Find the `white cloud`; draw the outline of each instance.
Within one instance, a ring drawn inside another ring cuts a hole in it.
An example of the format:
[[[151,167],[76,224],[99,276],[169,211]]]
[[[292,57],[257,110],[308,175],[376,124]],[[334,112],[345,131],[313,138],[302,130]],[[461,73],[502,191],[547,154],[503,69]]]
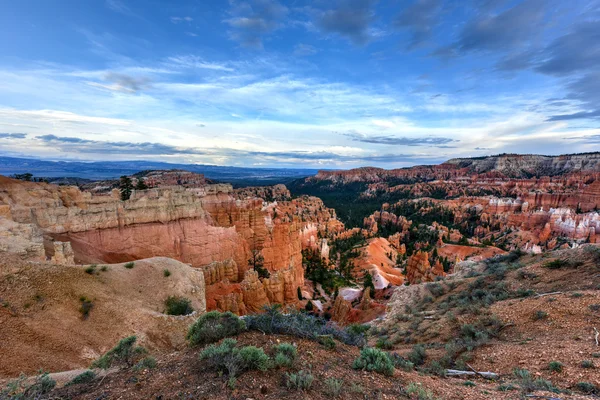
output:
[[[412,94],[385,86],[369,86],[328,80],[296,74],[293,64],[264,57],[253,61],[214,61],[194,55],[178,55],[146,65],[120,64],[106,70],[83,70],[67,66],[49,65],[37,69],[0,70],[0,125],[23,127],[22,131],[31,135],[45,134],[94,140],[158,143],[179,148],[193,147],[207,150],[210,154],[161,155],[156,157],[173,161],[191,160],[195,162],[275,165],[309,160],[312,164],[346,167],[374,164],[394,166],[415,162],[481,154],[483,148],[496,153],[520,148],[529,149],[536,140],[555,143],[554,152],[585,151],[585,142],[562,140],[571,135],[566,122],[547,122],[545,110],[522,111],[537,99],[491,98],[488,102],[478,103],[469,98],[448,94],[431,99],[431,93]],[[19,148],[13,140],[2,143],[1,152],[29,151],[38,155],[58,153],[46,144],[33,142]],[[421,140],[419,147],[406,145],[427,137],[454,139],[444,148],[433,148],[434,140]],[[367,138],[389,138],[358,143],[347,132],[356,132]],[[442,114],[431,121],[426,115],[432,112]],[[28,110],[15,108],[13,104],[28,104]],[[125,159],[124,154],[111,154],[106,157]],[[395,161],[389,154],[403,155]],[[71,157],[82,156],[72,152]]]

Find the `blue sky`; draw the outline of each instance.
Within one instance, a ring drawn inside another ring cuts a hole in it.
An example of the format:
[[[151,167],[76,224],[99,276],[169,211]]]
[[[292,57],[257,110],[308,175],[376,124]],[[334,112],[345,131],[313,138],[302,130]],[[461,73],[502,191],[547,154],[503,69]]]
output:
[[[436,163],[455,157],[480,156],[505,152],[555,154],[600,150],[600,1],[564,0],[291,0],[191,0],[171,1],[145,0],[0,0],[0,154],[67,160],[146,160],[243,166],[259,166],[344,168],[371,165],[389,168]]]

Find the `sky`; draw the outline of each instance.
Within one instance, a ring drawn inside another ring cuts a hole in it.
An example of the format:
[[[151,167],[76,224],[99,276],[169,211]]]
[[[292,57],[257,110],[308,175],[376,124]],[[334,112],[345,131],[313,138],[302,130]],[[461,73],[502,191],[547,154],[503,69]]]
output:
[[[351,168],[369,165],[390,168],[443,162],[448,159],[506,153],[563,154],[600,150],[600,0],[229,0],[0,0],[0,155],[61,160],[142,160],[255,167]]]

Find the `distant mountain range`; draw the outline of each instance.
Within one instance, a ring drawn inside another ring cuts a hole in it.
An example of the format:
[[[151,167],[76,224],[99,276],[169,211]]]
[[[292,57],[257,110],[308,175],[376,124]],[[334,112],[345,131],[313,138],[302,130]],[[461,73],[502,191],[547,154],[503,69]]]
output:
[[[279,183],[286,183],[293,180],[314,175],[319,171],[315,169],[261,168],[247,168],[223,166],[188,164],[175,164],[162,162],[144,161],[109,161],[103,162],[51,161],[26,158],[0,157],[0,175],[8,176],[14,174],[30,173],[37,177],[51,178],[74,177],[95,180],[113,179],[125,175],[132,175],[140,171],[149,170],[157,170],[180,169],[204,174],[206,178],[218,181],[231,183],[236,186],[257,185],[269,185]]]

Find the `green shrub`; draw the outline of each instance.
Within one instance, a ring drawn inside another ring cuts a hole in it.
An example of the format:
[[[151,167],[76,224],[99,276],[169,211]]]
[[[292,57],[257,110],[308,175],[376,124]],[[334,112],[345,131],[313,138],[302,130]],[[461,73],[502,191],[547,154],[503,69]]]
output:
[[[323,346],[327,349],[332,350],[336,348],[336,344],[334,339],[333,339],[332,335],[320,335],[317,340],[319,344]]]
[[[509,383],[505,383],[498,386],[496,390],[504,392],[509,391],[518,390],[518,387],[514,385]]]
[[[229,338],[227,338],[219,345],[214,344],[209,346],[202,351],[199,356],[200,360],[206,360],[211,368],[215,369],[220,372],[227,372],[230,377],[234,377],[238,372],[242,370],[242,361],[237,348],[236,350],[237,340]]]
[[[163,271],[163,275],[164,277],[168,277],[172,274],[171,273],[168,269],[164,269]]]
[[[465,386],[470,387],[474,387],[477,385],[474,382],[470,381],[466,381],[462,384]]]
[[[80,306],[79,310],[82,316],[82,319],[86,320],[89,316],[90,313],[94,306],[93,301],[84,296],[81,296],[79,300],[80,300]]]
[[[553,372],[562,372],[563,370],[564,365],[560,362],[556,361],[553,361],[548,364],[548,369]]]
[[[213,344],[209,346],[200,353],[200,359],[208,362],[210,366],[220,372],[226,372],[229,378],[234,378],[237,374],[246,370],[266,370],[269,366],[270,362],[269,357],[265,354],[263,349],[252,346],[241,347],[241,348],[236,347],[237,343],[236,339],[227,338],[219,345]]]
[[[124,263],[124,267],[128,269],[133,269],[135,265],[135,263],[133,262],[129,262],[125,264]]]
[[[302,370],[297,373],[286,373],[286,386],[288,389],[297,390],[308,391],[312,385],[314,379],[313,375],[308,372]]]
[[[361,350],[360,356],[354,360],[352,367],[358,369],[377,372],[386,375],[393,375],[394,367],[392,360],[388,354],[378,349],[366,347]]]
[[[436,400],[432,392],[424,388],[416,383],[412,382],[407,385],[405,389],[406,394],[417,400]]]
[[[31,384],[27,384],[27,378],[23,373],[18,378],[7,383],[6,387],[0,391],[0,399],[25,400],[34,400],[41,399],[46,394],[50,392],[55,387],[56,383],[47,373],[40,371],[40,375],[36,376],[35,380]]]
[[[390,350],[393,349],[394,345],[393,344],[389,339],[385,338],[379,338],[376,343],[376,347],[380,349]]]
[[[444,286],[439,283],[435,282],[436,283],[428,283],[425,285],[427,290],[435,297],[439,297],[445,294],[445,290]]]
[[[297,357],[297,350],[295,346],[291,344],[287,343],[282,343],[274,347],[275,353],[275,365],[278,367],[291,367],[296,359]]]
[[[344,384],[343,380],[334,378],[327,378],[325,381],[325,390],[326,394],[335,398],[339,397],[342,391],[343,385]]]
[[[416,344],[408,355],[408,360],[414,364],[415,366],[419,366],[424,364],[426,357],[426,351],[424,346],[420,344]]]
[[[442,364],[443,360],[442,362],[435,360],[429,363],[429,364],[425,369],[425,371],[429,374],[444,377],[446,376],[446,369]]]
[[[101,267],[101,271],[104,272],[108,271],[109,267],[108,269],[108,266],[104,265]]]
[[[281,306],[275,305],[264,307],[265,313],[249,315],[245,317],[246,324],[249,330],[254,330],[268,334],[284,334],[317,341],[320,336],[326,335],[330,335],[334,338],[346,344],[350,345],[363,346],[366,342],[366,334],[362,331],[359,333],[351,326],[341,330],[335,323],[328,321],[323,318],[294,310],[290,310],[285,314],[281,313]]]
[[[410,361],[402,357],[396,353],[392,353],[391,356],[393,362],[395,367],[402,370],[406,371],[410,371],[414,370],[414,364]]]
[[[191,305],[191,300],[183,297],[175,296],[169,296],[165,301],[165,306],[166,308],[165,313],[169,315],[173,315],[178,316],[191,314],[194,310]]]
[[[560,259],[556,259],[545,263],[544,266],[545,268],[552,269],[559,269],[567,266],[568,263],[565,261]]]
[[[246,329],[246,325],[244,321],[234,314],[230,312],[226,312],[222,313],[217,311],[211,311],[200,316],[194,324],[189,329],[186,337],[192,346],[198,345],[202,345],[216,342],[226,337],[237,335]]]
[[[576,389],[584,393],[588,394],[592,394],[596,392],[597,388],[592,384],[588,382],[580,382],[575,385]]]
[[[592,360],[585,360],[581,362],[581,367],[584,368],[589,369],[594,368],[594,364]]]
[[[535,311],[532,317],[534,321],[547,319],[548,317],[548,313],[542,310],[539,310]]]
[[[68,386],[78,384],[86,384],[94,380],[96,376],[95,372],[91,370],[88,370],[78,375],[66,384],[66,386]]]
[[[253,346],[245,346],[240,349],[240,355],[242,359],[244,365],[244,369],[266,371],[269,367],[269,357],[265,354],[264,349]]]
[[[139,370],[148,369],[152,369],[156,367],[157,363],[155,358],[151,356],[147,356],[139,361],[134,367],[134,369]]]
[[[88,266],[84,271],[88,274],[93,275],[95,272],[97,266],[95,264]]]
[[[524,392],[529,392],[537,390],[543,390],[547,391],[558,392],[558,390],[550,381],[543,379],[533,379],[529,371],[525,369],[520,369],[518,368],[513,371],[513,375],[517,378],[519,385]]]
[[[134,347],[137,340],[137,336],[130,336],[123,339],[121,339],[115,347],[106,353],[100,358],[92,363],[92,367],[95,368],[107,369],[115,365],[121,364],[132,365],[135,357],[146,353],[146,350],[142,346]]]

